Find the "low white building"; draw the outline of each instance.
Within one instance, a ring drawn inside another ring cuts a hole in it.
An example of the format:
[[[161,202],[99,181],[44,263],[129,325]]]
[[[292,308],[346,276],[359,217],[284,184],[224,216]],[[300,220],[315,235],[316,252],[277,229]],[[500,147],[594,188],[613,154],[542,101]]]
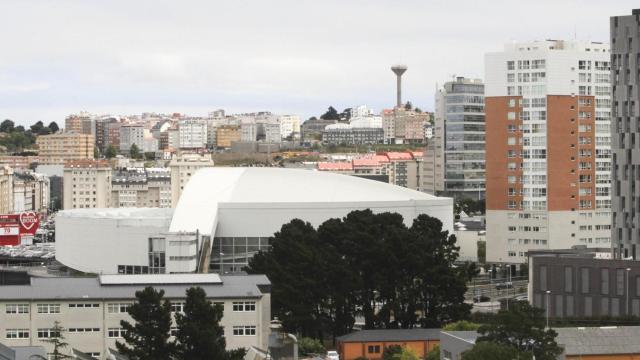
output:
[[[98,359],[108,359],[109,349],[116,349],[116,342],[124,342],[121,320],[133,322],[127,311],[128,307],[136,301],[135,292],[149,286],[164,290],[166,299],[171,300],[173,313],[183,311],[187,289],[196,285],[204,289],[210,302],[223,305],[224,315],[221,321],[228,349],[257,347],[266,350],[270,333],[271,307],[270,282],[264,275],[226,276],[221,277],[216,274],[174,274],[170,275],[104,275],[96,277],[32,277],[29,285],[4,286],[0,292],[0,334],[3,344],[11,347],[26,346],[43,346],[48,352],[52,351],[52,345],[44,341],[50,339],[55,320],[66,329],[63,334],[69,347],[62,351],[70,352],[73,347]],[[177,328],[174,322],[171,331],[174,335]]]

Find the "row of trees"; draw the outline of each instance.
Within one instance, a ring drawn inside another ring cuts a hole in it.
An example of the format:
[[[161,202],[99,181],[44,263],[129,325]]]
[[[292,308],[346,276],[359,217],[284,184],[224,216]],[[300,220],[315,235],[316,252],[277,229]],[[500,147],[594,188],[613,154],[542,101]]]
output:
[[[57,123],[51,122],[48,126],[44,126],[43,122],[39,121],[32,125],[27,129],[23,126],[15,126],[15,124],[12,120],[6,119],[0,123],[0,146],[5,148],[10,152],[22,152],[33,147],[35,143],[36,136],[41,135],[46,135],[58,132],[59,130]]]
[[[436,327],[449,322],[467,318],[471,306],[463,302],[467,282],[477,271],[473,265],[455,266],[459,251],[455,237],[442,230],[442,222],[424,214],[415,219],[411,227],[405,226],[402,216],[396,213],[373,214],[370,210],[352,212],[342,219],[328,219],[316,229],[310,224],[296,219],[285,225],[274,236],[271,248],[267,251],[258,253],[250,261],[247,272],[266,274],[272,282],[272,313],[283,321],[284,328],[289,332],[322,339],[329,333],[334,337],[351,332],[357,315],[364,317],[365,328],[391,328]]]

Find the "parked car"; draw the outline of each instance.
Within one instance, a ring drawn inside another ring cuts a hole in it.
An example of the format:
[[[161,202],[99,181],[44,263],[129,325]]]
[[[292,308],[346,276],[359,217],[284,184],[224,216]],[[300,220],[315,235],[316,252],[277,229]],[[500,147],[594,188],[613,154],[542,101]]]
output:
[[[513,288],[513,283],[511,282],[504,282],[500,283],[497,283],[496,285],[496,289],[499,290],[505,289],[509,289]]]
[[[328,351],[326,357],[327,360],[340,360],[339,355],[337,352],[338,351]]]
[[[528,295],[520,295],[522,296],[518,296],[514,298],[514,300],[521,301],[528,301]]]

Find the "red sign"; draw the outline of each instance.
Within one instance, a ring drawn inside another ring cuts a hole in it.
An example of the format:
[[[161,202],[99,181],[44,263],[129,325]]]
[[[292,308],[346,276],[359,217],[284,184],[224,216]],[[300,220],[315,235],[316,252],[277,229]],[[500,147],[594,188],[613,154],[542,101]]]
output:
[[[33,237],[39,227],[40,220],[39,215],[33,212],[25,212],[18,214],[0,215],[0,246],[13,245],[21,245],[23,237]]]

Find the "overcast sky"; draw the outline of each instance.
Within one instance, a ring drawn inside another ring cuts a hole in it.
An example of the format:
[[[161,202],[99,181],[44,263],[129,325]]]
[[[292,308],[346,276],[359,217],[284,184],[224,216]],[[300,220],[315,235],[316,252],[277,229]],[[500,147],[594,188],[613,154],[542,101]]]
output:
[[[279,113],[297,113],[305,118],[322,113],[330,104],[340,109],[365,103],[376,110],[392,106],[395,101],[395,79],[388,67],[398,62],[410,67],[404,77],[404,98],[424,109],[432,110],[435,86],[454,76],[483,77],[483,53],[501,50],[504,43],[512,40],[559,39],[580,39],[607,42],[609,35],[609,16],[630,14],[638,0],[584,1],[538,0],[534,1],[458,0],[439,1],[369,0],[285,0],[126,1],[0,0],[0,118],[10,118],[21,124],[29,124],[37,120],[62,122],[66,114],[84,110],[96,113],[130,114],[144,111],[173,112],[201,115],[218,108],[233,112],[268,110]]]

